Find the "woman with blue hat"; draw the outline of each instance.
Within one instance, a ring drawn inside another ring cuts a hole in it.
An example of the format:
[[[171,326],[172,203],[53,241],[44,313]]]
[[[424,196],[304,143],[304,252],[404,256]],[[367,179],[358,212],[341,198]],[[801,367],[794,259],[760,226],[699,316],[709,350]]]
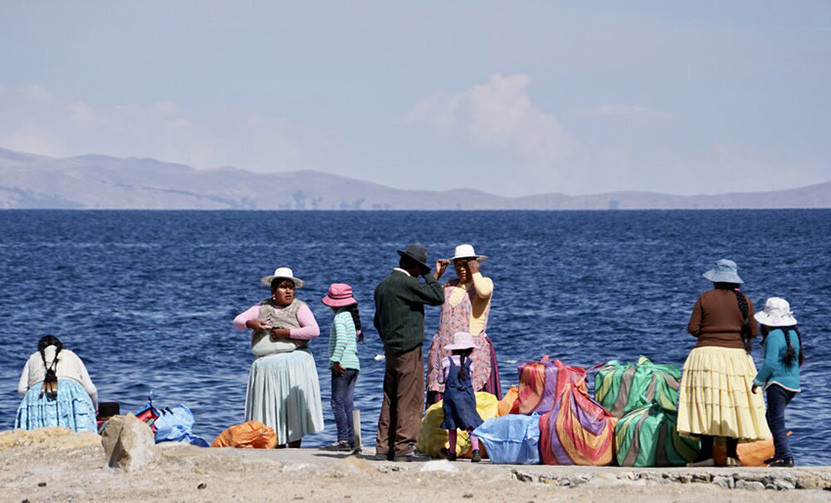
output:
[[[751,300],[743,294],[739,288],[743,281],[738,275],[736,263],[731,260],[724,259],[717,261],[714,268],[704,273],[704,277],[713,283],[714,288],[703,293],[696,302],[688,326],[689,333],[698,339],[684,364],[679,396],[677,430],[682,435],[700,438],[701,452],[692,466],[714,466],[713,444],[717,436],[727,440],[727,466],[739,466],[737,446],[739,440],[751,441],[770,438],[771,434],[766,421],[764,402],[761,395],[751,392],[757,371],[751,355],[752,341],[759,333]]]

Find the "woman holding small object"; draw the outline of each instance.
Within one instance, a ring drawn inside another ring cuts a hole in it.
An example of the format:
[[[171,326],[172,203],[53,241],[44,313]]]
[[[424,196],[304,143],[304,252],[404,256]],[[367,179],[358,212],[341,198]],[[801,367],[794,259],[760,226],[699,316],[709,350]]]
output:
[[[487,336],[487,326],[494,286],[492,280],[482,275],[479,265],[489,258],[485,255],[478,255],[471,244],[463,244],[456,247],[454,256],[448,259],[439,259],[436,264],[435,278],[439,280],[451,262],[457,278],[444,284],[445,301],[442,307],[439,329],[432,340],[428,356],[427,371],[427,407],[442,399],[445,386],[440,380],[442,372],[442,361],[451,353],[444,348],[453,343],[454,334],[458,332],[472,333],[476,346],[470,357],[477,370],[472,381],[473,391],[486,391],[501,398],[501,393],[495,353],[491,339]]]
[[[238,330],[251,329],[251,351],[257,358],[251,365],[246,396],[245,421],[256,420],[274,429],[278,438],[278,447],[300,448],[303,435],[324,430],[318,375],[314,360],[308,349],[308,341],[319,336],[319,326],[307,304],[295,298],[296,289],[304,287],[304,282],[293,275],[293,271],[285,266],[275,270],[274,274],[262,278],[260,283],[271,288],[271,297],[248,309],[234,319],[234,325]]]

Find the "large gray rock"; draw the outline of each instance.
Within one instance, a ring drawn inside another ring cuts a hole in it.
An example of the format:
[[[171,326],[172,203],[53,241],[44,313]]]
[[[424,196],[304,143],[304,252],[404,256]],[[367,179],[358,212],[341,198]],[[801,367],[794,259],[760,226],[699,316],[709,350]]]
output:
[[[118,415],[111,418],[104,430],[101,441],[105,451],[107,466],[130,471],[138,469],[147,464],[155,461],[159,455],[156,449],[154,435],[150,427],[131,413],[125,416]]]

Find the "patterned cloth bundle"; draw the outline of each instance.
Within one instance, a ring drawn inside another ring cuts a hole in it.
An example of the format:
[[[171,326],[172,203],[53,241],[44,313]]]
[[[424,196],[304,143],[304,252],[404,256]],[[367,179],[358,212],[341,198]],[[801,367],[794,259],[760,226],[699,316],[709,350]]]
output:
[[[543,463],[553,465],[578,465],[599,466],[611,464],[613,457],[613,442],[616,419],[604,407],[589,396],[585,382],[587,371],[581,367],[572,367],[564,365],[561,361],[556,360],[552,363],[556,369],[556,388],[554,409],[540,417],[540,450]]]
[[[680,385],[681,371],[677,366],[655,364],[642,355],[636,364],[611,361],[604,365],[595,376],[595,398],[620,419],[617,424],[615,434],[616,454],[618,465],[643,467],[652,466],[682,466],[695,459],[699,446],[697,441],[679,436],[676,429],[677,417],[677,403]]]

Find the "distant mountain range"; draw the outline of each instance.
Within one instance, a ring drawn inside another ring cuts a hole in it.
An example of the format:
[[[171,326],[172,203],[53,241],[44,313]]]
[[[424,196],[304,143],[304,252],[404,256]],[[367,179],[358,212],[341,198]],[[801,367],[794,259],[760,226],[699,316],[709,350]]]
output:
[[[196,170],[184,165],[163,162],[147,158],[116,158],[99,155],[89,155],[67,158],[53,158],[0,149],[0,209],[231,209],[262,210],[568,210],[796,208],[831,208],[831,182],[794,189],[760,193],[735,193],[716,195],[682,196],[630,191],[581,196],[569,196],[555,193],[520,197],[505,197],[474,190],[430,191],[403,190],[321,172],[309,171],[263,174],[232,168]]]

